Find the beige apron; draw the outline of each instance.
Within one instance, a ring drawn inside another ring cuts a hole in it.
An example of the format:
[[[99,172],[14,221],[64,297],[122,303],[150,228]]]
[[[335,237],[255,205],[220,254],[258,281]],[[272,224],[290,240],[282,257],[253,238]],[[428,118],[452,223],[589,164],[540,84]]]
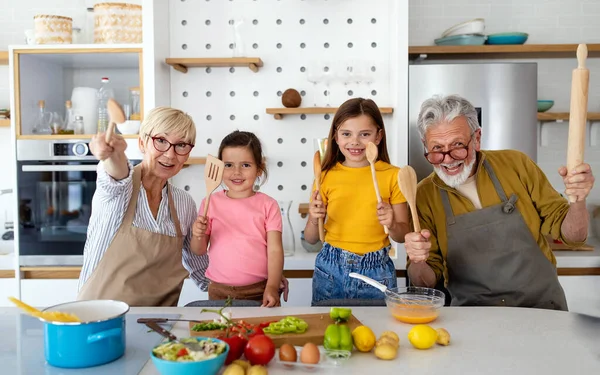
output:
[[[176,306],[178,301],[184,280],[189,274],[182,264],[182,258],[183,236],[172,198],[171,191],[168,187],[168,202],[170,213],[176,229],[177,236],[173,237],[134,227],[133,222],[141,184],[141,165],[134,167],[132,195],[122,223],[111,243],[96,268],[80,290],[77,300],[104,299],[110,299],[119,300],[127,303],[131,306]]]

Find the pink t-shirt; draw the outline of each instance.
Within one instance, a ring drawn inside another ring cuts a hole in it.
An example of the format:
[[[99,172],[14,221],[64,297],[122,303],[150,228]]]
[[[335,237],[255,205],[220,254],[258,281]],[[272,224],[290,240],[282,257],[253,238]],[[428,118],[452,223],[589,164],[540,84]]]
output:
[[[209,224],[207,232],[210,236],[210,242],[208,251],[209,259],[209,265],[206,271],[206,277],[212,281],[232,286],[241,286],[248,285],[263,281],[268,278],[267,231],[282,231],[282,218],[277,201],[270,197],[260,192],[248,198],[236,199],[228,198],[224,191],[219,191],[212,194],[208,212]],[[202,200],[199,212],[200,216],[204,211],[205,199]]]

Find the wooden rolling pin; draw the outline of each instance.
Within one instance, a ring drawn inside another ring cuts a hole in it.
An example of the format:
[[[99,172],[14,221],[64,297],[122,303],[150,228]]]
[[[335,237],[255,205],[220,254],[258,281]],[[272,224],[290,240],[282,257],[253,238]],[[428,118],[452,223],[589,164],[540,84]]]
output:
[[[569,127],[567,157],[567,169],[569,173],[577,166],[583,163],[584,152],[585,148],[585,139],[587,119],[588,92],[589,82],[589,71],[585,66],[585,61],[588,53],[586,44],[579,44],[577,51],[577,55],[578,67],[572,71],[572,80]],[[569,202],[574,202],[578,199],[573,196],[569,196]]]

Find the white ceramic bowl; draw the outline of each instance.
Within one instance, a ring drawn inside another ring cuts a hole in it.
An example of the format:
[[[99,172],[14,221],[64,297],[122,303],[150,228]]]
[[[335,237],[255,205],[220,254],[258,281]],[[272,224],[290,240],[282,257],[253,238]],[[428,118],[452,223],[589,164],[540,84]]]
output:
[[[446,37],[450,36],[459,35],[476,34],[483,35],[485,28],[485,23],[483,18],[478,18],[472,20],[461,23],[453,26],[442,33],[442,37]]]
[[[141,123],[140,121],[136,120],[128,120],[123,123],[119,124],[116,125],[116,126],[120,133],[125,135],[129,135],[138,134]]]

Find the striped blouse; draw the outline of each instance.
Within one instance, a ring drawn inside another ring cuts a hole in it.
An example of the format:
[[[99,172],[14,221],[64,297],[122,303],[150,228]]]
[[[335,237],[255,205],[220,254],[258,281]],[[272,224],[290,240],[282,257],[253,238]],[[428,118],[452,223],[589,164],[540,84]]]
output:
[[[92,213],[89,223],[83,258],[83,266],[79,279],[78,290],[82,287],[97,266],[112,241],[122,222],[132,194],[133,186],[133,165],[129,163],[130,176],[118,181],[109,176],[103,166],[103,162],[98,162],[96,188],[92,201]],[[193,199],[188,193],[181,189],[169,184],[174,201],[176,210],[184,239],[182,263],[189,272],[191,277],[198,287],[206,292],[209,282],[205,277],[205,271],[208,265],[208,255],[198,256],[190,252],[191,228],[197,216],[196,204]],[[153,232],[176,237],[176,230],[169,211],[167,189],[164,187],[156,221],[150,209],[145,189],[142,184],[139,193],[138,200],[133,222],[135,227]]]

